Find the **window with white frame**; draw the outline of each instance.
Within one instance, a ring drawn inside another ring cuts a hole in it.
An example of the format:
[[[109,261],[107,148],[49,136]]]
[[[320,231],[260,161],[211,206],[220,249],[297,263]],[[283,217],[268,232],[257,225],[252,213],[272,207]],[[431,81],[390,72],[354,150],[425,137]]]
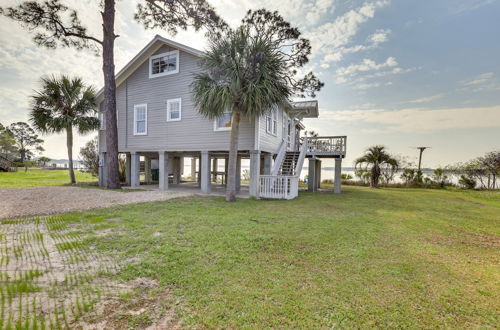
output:
[[[167,121],[177,121],[181,120],[181,100],[182,99],[179,98],[175,99],[171,99],[167,100]]]
[[[146,135],[147,133],[147,104],[141,104],[137,105],[134,105],[134,135]]]
[[[277,135],[278,121],[278,113],[277,109],[273,109],[271,112],[266,115],[266,129],[267,133],[274,135]]]
[[[103,112],[99,112],[99,129],[101,130],[105,130],[106,128],[105,116]]]
[[[215,119],[214,126],[214,130],[217,131],[224,131],[231,130],[232,120],[231,122],[232,114],[229,112],[225,112],[223,115]]]
[[[150,57],[149,74],[150,78],[172,74],[179,73],[179,50],[173,51],[156,55]]]

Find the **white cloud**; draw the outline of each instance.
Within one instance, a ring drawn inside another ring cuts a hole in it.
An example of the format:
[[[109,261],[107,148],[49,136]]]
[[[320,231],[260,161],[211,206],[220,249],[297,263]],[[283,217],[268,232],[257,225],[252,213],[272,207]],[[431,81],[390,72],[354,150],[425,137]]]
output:
[[[416,99],[412,100],[411,100],[405,103],[417,103],[417,104],[430,102],[438,99],[442,98],[444,94],[438,94],[430,96]]]
[[[470,80],[463,81],[463,86],[479,85],[492,80],[494,76],[494,73],[492,72],[487,72],[489,73],[484,73],[477,76]]]
[[[342,60],[346,54],[350,54],[377,48],[380,44],[388,41],[388,36],[391,31],[387,29],[378,30],[367,38],[367,44],[361,45],[356,45],[348,47],[340,47],[328,54],[323,57],[322,63],[338,62]]]
[[[365,83],[361,83],[354,85],[354,88],[360,90],[364,90],[377,87],[385,86],[389,86],[393,84],[391,81],[383,83],[381,82]]]
[[[499,0],[454,0],[453,5],[450,9],[450,13],[453,15],[461,14],[465,12],[475,10],[486,5],[492,4],[498,1]]]
[[[471,79],[461,81],[459,84],[463,86],[457,90],[461,91],[479,92],[488,91],[500,91],[500,83],[493,72],[488,72],[476,76]]]
[[[393,57],[388,57],[385,61],[381,63],[377,63],[370,59],[364,59],[361,63],[357,64],[353,64],[346,67],[342,67],[336,70],[336,74],[340,76],[351,76],[357,74],[358,72],[362,72],[380,70],[385,68],[394,67],[398,65],[397,60]]]
[[[331,54],[339,52],[341,48],[346,46],[351,42],[353,37],[357,34],[362,24],[375,16],[375,11],[385,6],[390,2],[387,0],[378,0],[380,1],[367,2],[358,8],[350,10],[344,14],[338,17],[332,22],[325,23],[313,31],[306,33],[306,37],[310,39],[313,50],[313,55],[321,55],[325,56]]]
[[[377,45],[381,43],[389,41],[388,40],[388,36],[391,32],[391,30],[387,29],[379,29],[373,34],[368,37],[368,40],[374,44]]]
[[[447,129],[484,128],[493,127],[500,127],[500,106],[493,106],[489,107],[478,107],[437,109],[425,108],[411,108],[396,110],[375,109],[373,110],[364,110],[320,111],[322,113],[321,118],[329,120],[362,123],[372,125],[382,125],[382,128],[375,127],[369,130],[379,133],[384,132],[388,133],[393,132],[416,133],[442,130]]]

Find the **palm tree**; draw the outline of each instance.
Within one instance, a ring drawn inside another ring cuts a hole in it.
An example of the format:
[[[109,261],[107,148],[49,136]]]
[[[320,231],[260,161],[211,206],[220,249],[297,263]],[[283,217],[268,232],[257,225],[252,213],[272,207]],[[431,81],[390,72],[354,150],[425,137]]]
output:
[[[231,112],[231,126],[230,147],[228,169],[228,178],[226,190],[226,201],[235,201],[236,191],[236,165],[238,148],[239,124],[242,116],[253,118],[260,117],[275,107],[284,106],[293,92],[286,79],[287,72],[286,64],[275,43],[268,38],[261,38],[253,34],[247,28],[241,27],[231,31],[219,38],[212,38],[207,52],[202,61],[204,72],[196,75],[192,85],[195,102],[200,113],[211,119],[217,118],[228,112]]]
[[[71,78],[64,75],[58,77],[45,77],[41,79],[42,87],[41,91],[36,91],[32,98],[32,109],[30,113],[30,120],[36,129],[45,134],[66,132],[66,137],[69,165],[70,183],[76,183],[73,167],[73,156],[72,152],[73,144],[73,128],[77,129],[78,133],[85,134],[90,132],[98,128],[99,122],[95,115],[96,114],[95,91],[93,87],[85,85],[81,78]]]
[[[386,151],[384,146],[376,145],[368,148],[364,155],[356,159],[354,163],[356,168],[362,168],[366,169],[370,168],[371,175],[370,176],[370,186],[373,188],[378,188],[379,184],[379,180],[381,173],[381,166],[384,165],[391,167],[394,171],[398,169],[399,165],[398,160],[394,158],[389,154]]]

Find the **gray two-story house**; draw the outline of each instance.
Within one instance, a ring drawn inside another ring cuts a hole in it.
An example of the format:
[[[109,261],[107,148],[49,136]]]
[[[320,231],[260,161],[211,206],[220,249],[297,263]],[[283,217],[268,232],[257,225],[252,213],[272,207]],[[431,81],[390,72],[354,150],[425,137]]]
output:
[[[230,112],[215,120],[209,120],[198,113],[193,100],[190,86],[194,74],[202,70],[199,62],[203,52],[156,35],[116,76],[116,92],[119,153],[126,155],[126,184],[136,188],[143,184],[157,184],[160,190],[174,189],[182,183],[181,176],[184,171],[184,159],[191,159],[191,178],[196,186],[204,193],[209,193],[220,175],[224,184],[227,170],[219,171],[218,160],[223,158],[227,164],[230,137],[231,117]],[[250,159],[248,192],[251,196],[274,198],[292,198],[297,196],[299,175],[305,158],[309,158],[309,189],[314,190],[319,187],[321,164],[320,157],[330,157],[338,159],[338,186],[335,191],[340,192],[340,163],[345,154],[345,137],[300,137],[300,131],[304,128],[301,119],[318,117],[318,101],[313,101],[290,102],[288,107],[272,109],[264,116],[257,118],[242,118],[240,125],[238,154],[237,187],[241,188],[241,159]],[[104,114],[100,112],[101,126],[99,132],[100,172],[99,179],[102,186],[106,179],[105,158],[106,147]],[[102,106],[103,94],[101,90],[97,99]]]

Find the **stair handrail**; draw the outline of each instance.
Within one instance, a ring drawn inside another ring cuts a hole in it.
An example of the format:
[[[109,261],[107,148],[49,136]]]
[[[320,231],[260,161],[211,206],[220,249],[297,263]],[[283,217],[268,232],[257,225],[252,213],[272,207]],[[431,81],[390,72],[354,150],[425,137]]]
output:
[[[8,158],[1,155],[0,156],[0,164],[4,164],[1,166],[4,166],[6,170],[9,170],[9,168],[13,168],[17,169],[17,164],[14,162],[8,159]]]
[[[296,176],[300,177],[300,174],[302,170],[303,165],[308,148],[308,137],[304,137],[302,145],[300,151],[299,158],[298,160],[295,168],[295,172]]]
[[[275,176],[279,174],[279,171],[281,167],[286,154],[286,145],[285,141],[282,141],[277,155],[275,159],[274,165],[270,174]]]

